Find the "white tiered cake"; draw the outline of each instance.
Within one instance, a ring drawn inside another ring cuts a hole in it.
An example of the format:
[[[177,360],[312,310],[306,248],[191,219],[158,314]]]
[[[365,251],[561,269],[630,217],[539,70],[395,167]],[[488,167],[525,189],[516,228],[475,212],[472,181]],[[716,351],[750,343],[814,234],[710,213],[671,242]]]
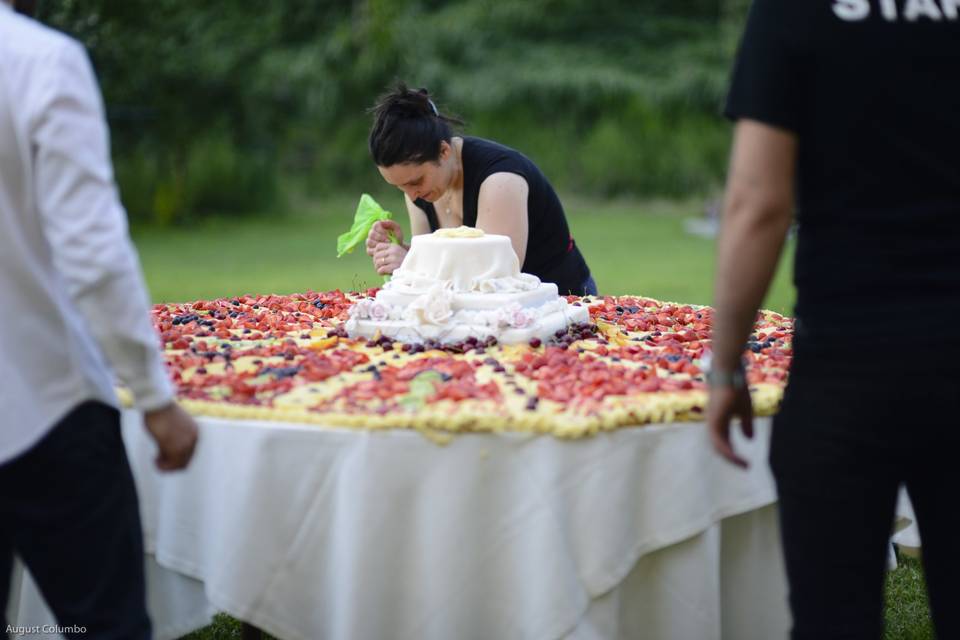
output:
[[[546,339],[571,324],[588,322],[589,314],[585,307],[575,307],[559,296],[556,284],[541,282],[536,276],[520,273],[518,260],[508,236],[486,234],[480,229],[461,227],[457,229],[440,229],[432,234],[413,236],[408,254],[402,264],[375,297],[359,301],[350,310],[350,318],[345,327],[351,337],[372,337],[378,334],[403,342],[419,342],[433,340],[443,343],[460,342],[470,337],[481,338],[495,337],[501,343],[526,342],[534,338]]]

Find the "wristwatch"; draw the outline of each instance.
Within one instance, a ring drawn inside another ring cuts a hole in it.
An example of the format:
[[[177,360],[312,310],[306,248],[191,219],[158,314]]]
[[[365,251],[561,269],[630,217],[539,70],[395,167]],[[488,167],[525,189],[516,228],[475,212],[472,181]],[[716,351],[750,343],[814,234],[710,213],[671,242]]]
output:
[[[706,379],[710,387],[731,387],[735,390],[740,390],[746,387],[746,378],[743,364],[739,363],[737,367],[733,371],[721,370],[711,368],[706,375]]]

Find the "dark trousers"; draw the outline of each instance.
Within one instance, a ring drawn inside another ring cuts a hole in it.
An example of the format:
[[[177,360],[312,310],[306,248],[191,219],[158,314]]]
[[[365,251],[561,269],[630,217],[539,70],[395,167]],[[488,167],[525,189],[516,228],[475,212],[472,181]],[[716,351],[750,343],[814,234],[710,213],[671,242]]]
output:
[[[152,630],[146,613],[142,534],[136,492],[121,437],[118,411],[105,405],[88,401],[74,409],[38,445],[14,460],[0,466],[0,629],[6,638],[6,613],[13,555],[19,555],[31,573],[61,627],[80,627],[82,633],[66,633],[67,638],[102,639],[149,639]]]
[[[877,360],[876,365],[856,365],[806,352],[798,344],[793,369],[781,412],[775,420],[770,459],[779,494],[780,520],[794,625],[791,636],[794,640],[877,639],[882,636],[884,574],[899,485],[905,484],[915,511],[921,536],[923,561],[934,623],[940,640],[960,638],[960,611],[956,582],[960,572],[960,542],[954,536],[960,532],[960,467],[956,463],[960,449],[960,376],[957,363],[918,360],[900,368]]]

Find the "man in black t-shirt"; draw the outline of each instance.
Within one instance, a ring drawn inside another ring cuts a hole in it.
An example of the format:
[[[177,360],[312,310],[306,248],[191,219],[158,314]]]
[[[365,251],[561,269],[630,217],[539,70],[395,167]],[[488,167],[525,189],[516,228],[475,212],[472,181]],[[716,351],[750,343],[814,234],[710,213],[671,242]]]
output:
[[[734,70],[726,113],[736,124],[718,257],[713,367],[708,422],[716,449],[735,464],[746,464],[729,445],[730,420],[739,415],[746,435],[752,435],[750,401],[739,360],[756,311],[769,284],[794,212],[797,220],[795,339],[791,378],[772,435],[771,464],[777,484],[795,638],[878,638],[882,628],[883,572],[899,484],[906,484],[919,522],[933,618],[940,638],[960,638],[960,616],[954,602],[953,575],[960,570],[960,553],[952,537],[960,527],[955,501],[960,475],[953,461],[960,446],[957,428],[960,350],[953,331],[960,309],[960,0],[839,0],[825,1],[755,0]]]

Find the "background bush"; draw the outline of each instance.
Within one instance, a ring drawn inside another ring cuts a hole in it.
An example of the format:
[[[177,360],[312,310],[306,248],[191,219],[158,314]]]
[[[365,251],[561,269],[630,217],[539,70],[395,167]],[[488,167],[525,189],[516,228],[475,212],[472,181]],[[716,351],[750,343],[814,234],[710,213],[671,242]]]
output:
[[[109,107],[118,177],[132,218],[164,224],[187,222],[214,212],[238,213],[276,208],[279,178],[292,177],[316,192],[369,190],[380,180],[366,151],[367,107],[396,78],[431,89],[442,109],[455,112],[468,121],[467,133],[489,137],[520,149],[539,163],[560,190],[588,195],[688,196],[708,193],[721,182],[730,130],[719,113],[747,0],[608,0],[600,4],[576,0],[277,0],[267,3],[239,0],[198,3],[185,0],[51,0],[41,6],[41,19],[82,39],[92,54]]]

